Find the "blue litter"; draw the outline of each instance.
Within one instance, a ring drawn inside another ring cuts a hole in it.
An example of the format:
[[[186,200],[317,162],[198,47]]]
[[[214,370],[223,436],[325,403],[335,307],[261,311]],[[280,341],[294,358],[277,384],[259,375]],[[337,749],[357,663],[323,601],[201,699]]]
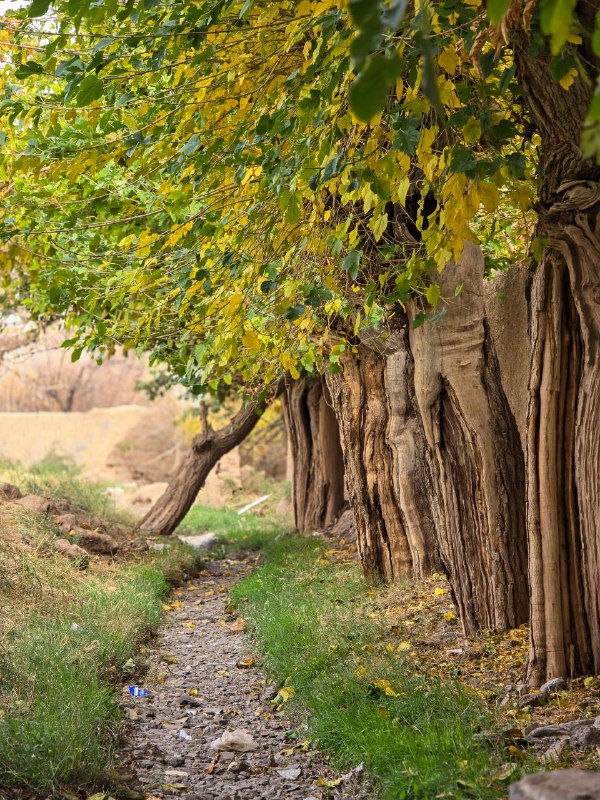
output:
[[[138,697],[146,697],[149,693],[147,688],[136,686],[138,685],[131,685],[128,690],[130,695]]]

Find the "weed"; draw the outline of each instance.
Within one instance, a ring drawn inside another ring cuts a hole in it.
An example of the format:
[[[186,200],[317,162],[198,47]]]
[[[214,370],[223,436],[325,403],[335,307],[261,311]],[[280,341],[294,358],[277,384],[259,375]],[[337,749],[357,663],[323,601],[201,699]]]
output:
[[[288,708],[300,718],[307,717],[309,734],[320,748],[329,752],[339,768],[350,769],[362,762],[375,782],[381,800],[423,800],[436,797],[488,799],[503,796],[505,789],[492,778],[501,760],[478,735],[492,724],[480,700],[464,691],[457,683],[432,679],[407,658],[385,649],[385,634],[368,610],[373,588],[366,584],[355,565],[333,563],[324,557],[324,546],[314,539],[292,535],[276,537],[263,537],[264,563],[232,590],[232,600],[248,617],[268,674],[295,688]]]

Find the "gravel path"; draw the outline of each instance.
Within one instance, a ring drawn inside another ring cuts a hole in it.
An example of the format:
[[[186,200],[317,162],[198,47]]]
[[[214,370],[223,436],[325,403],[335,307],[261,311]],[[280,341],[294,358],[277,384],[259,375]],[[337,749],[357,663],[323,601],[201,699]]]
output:
[[[285,714],[276,711],[270,701],[277,689],[267,686],[259,670],[254,666],[242,622],[229,612],[227,594],[230,587],[250,566],[239,562],[211,561],[204,573],[170,602],[171,610],[150,657],[150,670],[146,681],[151,694],[147,698],[125,695],[122,704],[130,722],[128,741],[123,752],[123,760],[132,764],[140,785],[148,796],[189,800],[276,800],[287,798],[298,800],[334,800],[351,797],[355,800],[366,800],[370,796],[359,770],[344,776],[332,772],[318,755],[300,746],[302,738],[291,735]],[[247,752],[212,749],[211,744],[223,735],[242,729],[257,747]]]

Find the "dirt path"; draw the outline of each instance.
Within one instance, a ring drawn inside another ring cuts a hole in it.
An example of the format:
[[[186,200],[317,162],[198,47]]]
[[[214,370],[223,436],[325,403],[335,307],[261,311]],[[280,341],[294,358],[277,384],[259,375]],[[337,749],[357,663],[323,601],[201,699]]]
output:
[[[181,797],[185,800],[252,800],[288,798],[299,800],[335,800],[348,797],[364,800],[370,795],[356,772],[343,776],[334,774],[317,755],[298,746],[302,738],[291,737],[286,717],[270,704],[275,687],[266,687],[263,675],[252,664],[249,643],[227,607],[227,591],[248,567],[240,562],[212,561],[204,573],[170,603],[174,606],[151,654],[147,685],[151,693],[147,698],[126,697],[123,702],[130,725],[129,741],[123,753],[124,760],[132,764],[142,788],[150,795],[161,798]],[[256,744],[256,749],[248,752],[218,751],[210,745],[225,733],[244,729]],[[338,786],[323,786],[316,783],[320,777],[331,783],[343,778]]]

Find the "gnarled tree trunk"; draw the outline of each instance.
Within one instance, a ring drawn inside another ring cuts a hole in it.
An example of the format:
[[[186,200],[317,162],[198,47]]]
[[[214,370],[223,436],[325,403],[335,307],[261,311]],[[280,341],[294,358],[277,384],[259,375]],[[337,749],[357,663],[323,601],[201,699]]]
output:
[[[358,548],[363,569],[367,576],[386,580],[421,576],[440,568],[429,498],[432,487],[424,440],[411,395],[413,366],[404,331],[384,344],[375,336],[360,346],[358,355],[347,354],[341,374],[327,377],[342,437],[347,483],[355,518]]]
[[[203,432],[195,437],[190,450],[172,478],[164,492],[141,522],[139,526],[141,530],[160,535],[169,535],[174,531],[189,511],[212,469],[224,455],[237,446],[250,434],[260,418],[263,406],[259,402],[254,402],[239,411],[228,425],[214,432],[205,419]],[[275,394],[284,389],[282,384]]]
[[[347,354],[341,375],[327,377],[342,432],[347,481],[355,513],[359,551],[366,574],[383,578],[419,576],[443,566],[449,577],[465,631],[473,633],[481,628],[511,628],[527,619],[527,592],[524,458],[515,420],[503,391],[497,360],[484,317],[483,261],[480,249],[467,241],[461,262],[447,268],[442,278],[442,294],[451,297],[458,282],[464,286],[462,295],[450,303],[444,320],[413,330],[406,320],[403,328],[385,339],[374,334],[364,337],[357,355]],[[417,309],[408,311],[413,320]]]
[[[542,54],[532,61],[525,44],[516,50],[518,68],[530,114],[542,137],[542,184],[538,232],[548,243],[540,263],[532,265],[529,306],[532,353],[529,408],[527,418],[527,506],[531,600],[529,681],[536,684],[549,678],[600,671],[600,189],[598,165],[584,159],[579,144],[583,121],[592,96],[593,80],[577,79],[567,92],[550,76],[548,55]]]
[[[436,478],[434,513],[440,551],[455,596],[464,630],[470,635],[481,628],[507,629],[526,621],[528,607],[526,557],[524,458],[516,423],[503,389],[497,359],[485,319],[483,288],[483,257],[479,247],[467,241],[459,263],[447,265],[440,277],[442,295],[451,297],[455,286],[462,283],[462,294],[455,300],[449,301],[445,318],[436,324],[426,324],[410,332],[410,341],[415,363],[415,394]]]
[[[323,529],[333,523],[344,505],[344,466],[338,425],[324,380],[320,376],[315,378],[303,377],[290,384],[284,396],[284,411],[293,460],[293,500],[296,528],[303,532]]]

